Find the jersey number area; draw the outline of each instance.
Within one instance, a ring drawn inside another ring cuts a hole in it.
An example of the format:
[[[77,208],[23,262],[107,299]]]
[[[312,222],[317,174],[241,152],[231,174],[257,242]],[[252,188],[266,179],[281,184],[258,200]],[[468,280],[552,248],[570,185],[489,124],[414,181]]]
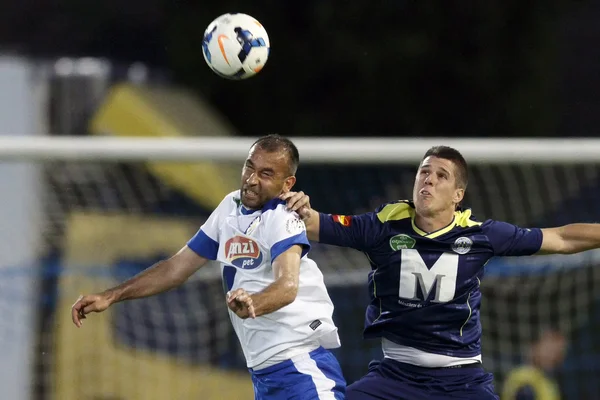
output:
[[[442,303],[453,300],[455,294],[459,260],[459,255],[451,253],[443,253],[435,262],[431,268],[428,268],[425,262],[417,250],[413,249],[402,249],[400,271],[399,294],[399,298],[416,301],[423,301],[428,300],[433,289],[435,295],[431,302]],[[423,297],[419,297],[419,287],[421,290],[420,292]]]

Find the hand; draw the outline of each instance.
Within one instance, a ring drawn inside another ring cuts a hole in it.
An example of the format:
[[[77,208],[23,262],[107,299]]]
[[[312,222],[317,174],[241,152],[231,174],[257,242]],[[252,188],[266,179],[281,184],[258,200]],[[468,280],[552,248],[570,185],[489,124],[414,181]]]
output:
[[[252,299],[250,295],[245,290],[240,288],[233,291],[227,292],[227,304],[230,309],[239,317],[243,319],[249,318],[256,318],[255,312]]]
[[[291,192],[282,193],[279,197],[281,200],[285,200],[287,207],[289,210],[297,212],[303,220],[308,218],[311,216],[311,212],[310,197],[303,192]]]
[[[94,294],[85,296],[81,295],[73,305],[71,310],[73,323],[78,327],[82,327],[82,320],[86,318],[86,314],[93,312],[101,312],[107,309],[111,304],[111,300],[107,294]]]

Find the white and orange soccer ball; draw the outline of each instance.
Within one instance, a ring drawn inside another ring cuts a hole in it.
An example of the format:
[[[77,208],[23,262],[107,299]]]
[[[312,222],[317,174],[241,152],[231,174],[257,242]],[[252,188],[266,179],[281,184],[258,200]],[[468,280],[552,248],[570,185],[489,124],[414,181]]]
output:
[[[254,76],[263,68],[269,56],[270,48],[270,43],[268,35],[265,29],[259,21],[249,15],[238,13],[228,13],[218,17],[208,26],[203,39],[203,52],[205,60],[212,70],[222,77],[235,80],[244,79]]]

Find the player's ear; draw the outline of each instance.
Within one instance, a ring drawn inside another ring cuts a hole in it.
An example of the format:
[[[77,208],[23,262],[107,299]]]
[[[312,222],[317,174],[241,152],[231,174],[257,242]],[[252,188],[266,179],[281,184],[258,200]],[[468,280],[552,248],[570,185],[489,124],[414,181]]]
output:
[[[294,176],[289,176],[284,180],[283,191],[283,192],[287,192],[290,191],[295,184],[296,182],[296,177]]]
[[[461,188],[457,188],[455,191],[453,201],[456,205],[457,204],[461,203],[464,197],[465,191],[465,190]]]

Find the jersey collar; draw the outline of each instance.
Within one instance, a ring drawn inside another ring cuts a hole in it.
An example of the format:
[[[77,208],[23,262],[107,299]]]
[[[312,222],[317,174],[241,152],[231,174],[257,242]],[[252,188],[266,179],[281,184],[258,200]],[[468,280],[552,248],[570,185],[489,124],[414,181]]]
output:
[[[451,231],[456,225],[456,212],[453,217],[452,222],[448,225],[442,228],[432,232],[428,233],[420,229],[415,223],[415,213],[411,217],[411,224],[414,231],[421,236],[428,238],[436,238],[445,234]]]
[[[240,200],[239,206],[240,212],[244,215],[251,215],[259,211],[264,213],[264,212],[268,210],[272,210],[276,209],[279,204],[285,204],[285,201],[279,199],[278,197],[267,202],[260,210],[256,209],[249,209],[243,205]]]

